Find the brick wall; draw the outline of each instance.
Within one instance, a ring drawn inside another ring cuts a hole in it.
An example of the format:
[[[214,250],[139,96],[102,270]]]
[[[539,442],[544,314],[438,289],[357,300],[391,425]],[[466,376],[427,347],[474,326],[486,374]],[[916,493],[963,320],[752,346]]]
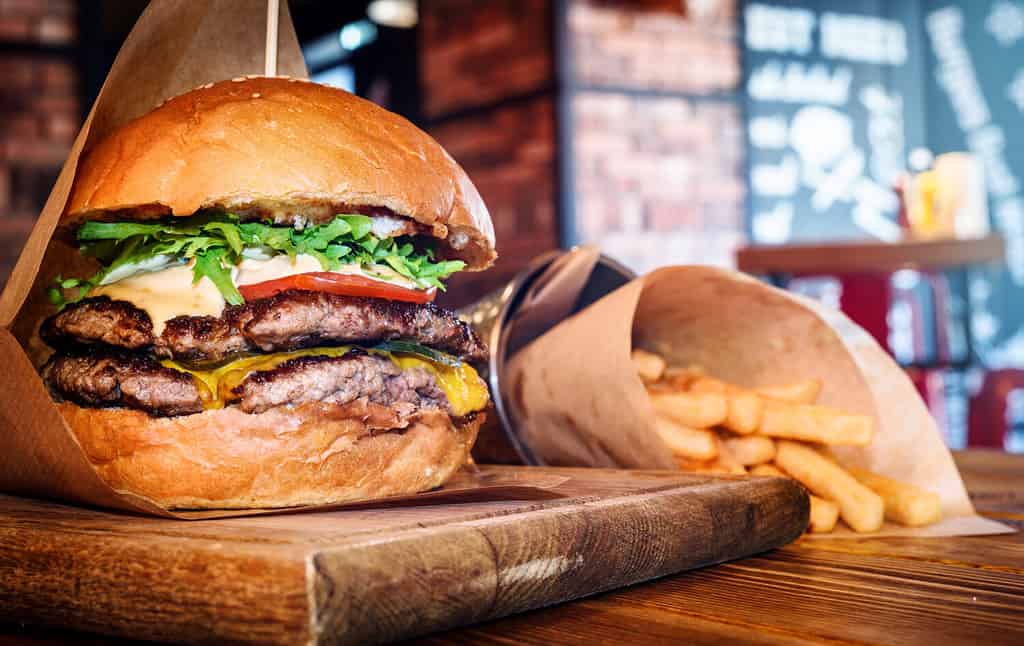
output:
[[[0,287],[4,284],[77,132],[80,121],[75,65],[62,47],[73,45],[76,36],[75,3],[71,0],[0,0],[0,43],[6,46],[0,56],[0,149]]]
[[[420,48],[422,93],[428,122],[426,128],[466,170],[480,192],[491,213],[498,242],[499,259],[494,268],[484,273],[456,275],[439,301],[450,306],[468,303],[504,284],[535,255],[558,246],[555,186],[555,134],[551,90],[550,3],[546,0],[498,0],[480,3],[475,0],[433,0],[421,4]]]
[[[668,263],[703,263],[731,266],[734,249],[742,242],[744,227],[743,135],[737,92],[740,74],[734,0],[719,0],[710,13],[697,16],[650,4],[639,9],[631,3],[594,0],[572,0],[568,12],[574,79],[581,89],[572,99],[574,151],[576,234],[581,241],[596,242],[609,254],[640,272]]]
[[[639,97],[605,92],[587,92],[576,95],[573,102],[577,233],[582,240],[599,242],[607,253],[640,272],[671,262],[731,265],[733,249],[741,242],[743,227],[743,140],[738,107],[733,102],[672,97]]]
[[[573,186],[575,233],[580,240],[599,243],[607,253],[642,271],[670,262],[702,262],[728,266],[744,231],[743,137],[737,93],[740,73],[735,0],[719,0],[708,13],[686,15],[678,1],[569,0],[567,13],[571,76],[562,89],[570,93],[572,150]],[[551,94],[511,102],[507,100],[551,85],[550,8],[545,1],[475,3],[469,0],[436,0],[422,4],[421,60],[426,114],[436,120],[429,129],[467,169],[493,213],[502,260],[489,275],[456,279],[447,298],[459,303],[499,284],[537,254],[558,244],[556,158]]]
[[[530,91],[548,85],[551,80],[550,15],[549,0],[429,0],[421,4],[420,43],[420,64],[425,116],[432,118]]]
[[[732,90],[737,87],[741,73],[736,36],[735,0],[719,0],[708,15],[695,16],[692,11],[688,17],[679,9],[683,3],[677,1],[661,6],[657,3],[649,3],[645,6],[627,2],[610,2],[595,0],[570,0],[568,15],[573,67],[577,81],[586,84],[697,93]]]

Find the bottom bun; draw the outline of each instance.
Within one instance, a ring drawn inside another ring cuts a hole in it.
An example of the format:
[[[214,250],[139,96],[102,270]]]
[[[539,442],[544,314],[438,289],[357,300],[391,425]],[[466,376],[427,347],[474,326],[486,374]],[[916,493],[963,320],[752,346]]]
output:
[[[422,411],[411,418],[405,428],[380,431],[359,417],[342,417],[328,405],[307,405],[291,409],[278,408],[259,414],[247,414],[233,407],[178,417],[156,418],[135,410],[87,408],[64,402],[57,406],[100,476],[115,490],[143,496],[168,509],[227,509],[284,507],[327,504],[417,493],[440,486],[466,462],[483,417],[482,413],[455,420],[442,411]]]

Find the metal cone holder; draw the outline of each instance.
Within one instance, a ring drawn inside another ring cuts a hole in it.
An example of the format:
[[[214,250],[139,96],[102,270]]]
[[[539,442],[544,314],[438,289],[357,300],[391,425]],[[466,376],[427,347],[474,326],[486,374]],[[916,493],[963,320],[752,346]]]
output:
[[[516,421],[519,417],[512,397],[503,389],[503,376],[506,363],[513,353],[534,338],[558,324],[559,320],[545,321],[545,327],[529,338],[516,338],[514,348],[510,342],[511,325],[523,304],[524,298],[530,288],[552,263],[571,251],[557,250],[538,256],[508,283],[474,303],[458,310],[459,317],[471,325],[488,346],[489,356],[487,364],[476,367],[490,388],[493,407],[482,429],[473,453],[478,462],[544,465],[521,438]],[[579,312],[607,294],[633,280],[637,275],[620,263],[602,254],[581,289],[570,314]]]

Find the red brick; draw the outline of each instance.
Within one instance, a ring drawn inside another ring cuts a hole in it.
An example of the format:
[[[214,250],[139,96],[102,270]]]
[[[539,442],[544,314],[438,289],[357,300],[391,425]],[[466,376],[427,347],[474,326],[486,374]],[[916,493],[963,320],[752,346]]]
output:
[[[55,143],[43,140],[9,139],[3,142],[3,150],[5,157],[11,165],[17,164],[29,166],[56,166],[62,163],[67,154],[69,146],[59,143]]]
[[[12,15],[4,15],[0,17],[0,39],[13,40],[17,41],[29,39],[32,34],[33,24],[31,20],[22,16]]]
[[[40,131],[38,117],[30,113],[16,113],[7,115],[0,126],[0,130],[3,134],[4,138],[28,140],[35,140]]]
[[[76,74],[74,69],[70,64],[57,61],[48,61],[41,64],[42,72],[42,82],[46,90],[69,93],[73,93],[75,89]]]
[[[78,109],[78,101],[75,95],[68,93],[54,93],[35,97],[34,102],[35,110],[40,113],[49,114],[76,115]]]
[[[2,78],[5,89],[19,95],[32,91],[33,83],[38,66],[33,59],[20,56],[11,56],[4,58],[0,58],[0,78]]]
[[[15,15],[30,17],[39,17],[47,11],[47,5],[46,0],[0,0],[0,16]]]
[[[36,34],[39,40],[44,43],[62,45],[72,44],[75,40],[77,35],[77,30],[74,21],[69,17],[63,17],[47,15],[40,20],[36,28]]]

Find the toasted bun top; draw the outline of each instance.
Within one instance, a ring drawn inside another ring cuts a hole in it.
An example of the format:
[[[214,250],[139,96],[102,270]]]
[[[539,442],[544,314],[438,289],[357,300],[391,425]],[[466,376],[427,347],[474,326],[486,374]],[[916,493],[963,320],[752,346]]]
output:
[[[285,78],[248,77],[203,86],[168,101],[152,111],[121,126],[90,150],[80,164],[61,224],[71,226],[86,220],[114,218],[118,211],[131,210],[133,219],[190,215],[203,208],[220,208],[248,216],[271,217],[280,223],[321,222],[347,210],[370,213],[383,209],[414,220],[443,242],[447,256],[465,260],[469,269],[485,269],[496,258],[493,227],[487,209],[467,175],[435,140],[403,118],[344,91],[317,84]]]

